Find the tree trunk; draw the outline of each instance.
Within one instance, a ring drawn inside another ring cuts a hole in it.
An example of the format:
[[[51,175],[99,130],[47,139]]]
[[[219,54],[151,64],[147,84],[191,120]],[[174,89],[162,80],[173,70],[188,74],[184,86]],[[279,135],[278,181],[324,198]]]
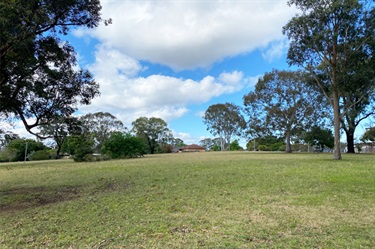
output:
[[[288,153],[292,153],[291,142],[291,138],[290,140],[291,134],[290,136],[290,131],[286,131],[286,145],[285,152]]]
[[[220,147],[221,151],[224,151],[225,149],[225,143],[223,138],[222,137],[221,135],[220,138],[220,145],[221,149]]]
[[[340,127],[341,123],[339,100],[338,92],[334,91],[333,95],[333,99],[334,119],[334,152],[333,159],[336,160],[340,160],[342,159],[341,152],[340,131]]]
[[[345,132],[346,133],[347,143],[347,153],[355,153],[354,144],[354,130],[349,128],[350,129]]]

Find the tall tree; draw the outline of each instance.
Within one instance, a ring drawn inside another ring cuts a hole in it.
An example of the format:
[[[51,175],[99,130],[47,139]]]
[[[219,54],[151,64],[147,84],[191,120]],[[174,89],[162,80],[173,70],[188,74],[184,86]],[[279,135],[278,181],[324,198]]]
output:
[[[59,158],[62,147],[64,143],[69,135],[77,135],[82,133],[82,126],[78,119],[74,117],[68,117],[58,116],[48,122],[42,122],[42,125],[40,125],[40,133],[42,137],[49,138],[53,138],[56,148],[56,157]]]
[[[94,137],[96,150],[99,151],[103,146],[105,141],[108,140],[112,133],[116,132],[125,133],[127,132],[127,128],[124,126],[123,122],[118,119],[113,115],[107,112],[98,112],[94,113],[90,113],[85,115],[80,118],[80,122],[82,123],[83,130],[84,129]]]
[[[97,27],[101,20],[99,0],[56,0],[52,1],[46,0],[13,0],[13,1],[0,1],[0,113],[13,114],[22,121],[27,131],[33,134],[38,135],[33,128],[51,120],[57,115],[67,117],[75,111],[78,105],[90,103],[91,99],[99,94],[97,83],[93,80],[92,75],[86,70],[77,70],[76,55],[72,46],[67,42],[60,39],[63,35],[67,35],[71,27],[84,26],[90,28]]]
[[[240,107],[231,103],[226,103],[224,104],[218,104],[212,105],[207,109],[203,118],[204,123],[207,125],[207,129],[214,135],[218,135],[220,139],[221,150],[226,150],[225,144],[230,145],[231,139],[234,136],[239,136],[241,135],[246,123],[240,111]]]
[[[154,154],[157,147],[161,139],[171,132],[170,131],[167,127],[167,123],[162,119],[153,117],[149,118],[145,117],[141,117],[132,122],[132,126],[133,126],[132,130],[136,135],[138,137],[144,141],[147,146],[148,149],[151,154]]]
[[[291,137],[306,128],[317,120],[323,109],[323,102],[319,100],[319,96],[313,87],[306,83],[308,78],[304,72],[300,71],[283,71],[273,70],[272,72],[266,73],[263,77],[259,79],[255,87],[255,90],[244,96],[244,100],[245,110],[249,117],[248,129],[250,133],[257,134],[270,134],[275,133],[285,138],[286,144],[285,151],[289,153],[292,152],[291,143]]]
[[[351,87],[354,82],[345,80],[348,75],[357,73],[356,66],[360,60],[366,63],[373,63],[374,39],[374,12],[373,5],[365,5],[366,2],[355,0],[340,1],[336,0],[290,0],[288,5],[294,5],[301,10],[301,13],[292,18],[283,29],[283,33],[287,35],[290,40],[290,45],[288,53],[288,60],[289,64],[299,66],[309,71],[314,78],[316,84],[327,99],[332,107],[334,116],[333,120],[334,126],[335,147],[333,159],[341,159],[340,136],[340,131],[343,114],[347,112],[352,106],[364,100],[367,93],[366,88],[367,84],[360,84],[355,88]],[[349,96],[353,91],[358,94],[356,100],[347,106],[342,105],[343,96]],[[361,94],[363,91],[365,95]]]
[[[199,143],[199,145],[206,148],[206,150],[211,150],[211,149],[214,145],[214,143],[212,139],[210,138],[206,138],[202,139]]]

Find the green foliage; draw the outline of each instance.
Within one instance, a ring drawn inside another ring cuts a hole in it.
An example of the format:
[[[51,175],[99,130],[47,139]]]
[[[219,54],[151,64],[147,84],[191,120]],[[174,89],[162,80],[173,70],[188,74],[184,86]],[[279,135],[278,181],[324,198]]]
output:
[[[5,148],[4,150],[0,151],[0,162],[8,162],[17,161],[17,157],[18,149],[14,148]]]
[[[230,146],[230,150],[233,151],[243,150],[243,149],[239,144],[238,140],[233,140],[235,141],[231,142]]]
[[[133,128],[132,130],[140,140],[144,142],[145,146],[151,154],[155,153],[158,147],[160,142],[166,137],[170,138],[171,132],[167,127],[167,123],[162,119],[153,117],[149,118],[145,117],[141,117],[132,122]]]
[[[143,144],[141,140],[139,138],[129,135],[131,134],[127,134],[119,133],[117,132],[112,134],[109,139],[105,141],[104,146],[102,151],[106,154],[115,159],[124,158],[132,158],[141,156],[145,153],[145,149]]]
[[[242,116],[240,107],[231,103],[227,103],[223,104],[217,104],[209,106],[204,115],[203,120],[207,126],[207,130],[211,132],[214,136],[219,136],[220,140],[220,144],[221,150],[226,150],[228,145],[230,145],[231,139],[234,136],[241,136],[246,125],[243,115]]]
[[[288,36],[290,43],[287,59],[290,64],[306,69],[314,78],[314,83],[332,106],[334,129],[334,159],[341,159],[340,131],[342,126],[347,134],[349,142],[352,142],[355,128],[363,117],[370,113],[366,107],[369,103],[369,97],[374,93],[375,58],[374,60],[375,40],[374,32],[375,28],[375,14],[374,5],[366,1],[349,0],[345,1],[332,1],[318,0],[314,1],[298,0],[290,0],[288,4],[296,6],[301,12],[291,19],[283,29],[283,33]],[[345,117],[343,121],[342,113]]]
[[[218,145],[213,145],[211,148],[212,151],[220,151],[221,149],[222,148]]]
[[[309,127],[312,124],[318,122],[324,106],[316,90],[307,83],[307,75],[301,71],[279,71],[274,69],[271,73],[266,73],[263,77],[259,79],[255,87],[255,90],[244,96],[244,100],[245,110],[249,117],[248,126],[248,133],[254,135],[270,134],[275,135],[285,135],[286,145],[286,152],[291,152],[291,137],[298,134],[302,130]],[[273,147],[269,150],[279,150],[280,145],[277,148]]]
[[[42,142],[38,142],[34,140],[30,139],[15,139],[10,142],[5,150],[8,158],[11,161],[24,161],[25,159],[25,150],[27,157],[30,153],[35,152],[40,150],[44,150],[47,148],[46,147]]]
[[[85,115],[80,118],[80,121],[85,132],[92,134],[95,141],[95,151],[100,151],[104,144],[106,140],[110,137],[112,133],[117,132],[125,132],[127,129],[122,122],[123,121],[118,120],[115,116],[107,112],[98,112],[94,113],[90,113]]]
[[[84,133],[85,134],[68,136],[63,146],[63,151],[73,155],[73,159],[78,162],[83,161],[87,160],[85,159],[90,159],[89,161],[91,161],[90,157],[86,157],[87,155],[91,155],[94,151],[93,147],[94,145],[94,141],[92,137],[88,134]]]
[[[375,142],[375,127],[370,127],[372,128],[367,129],[367,131],[363,134],[362,139],[364,141],[368,141]]]
[[[247,150],[252,151],[254,150],[254,141],[255,143],[255,150],[264,151],[285,151],[285,144],[283,138],[278,137],[274,136],[263,136],[265,137],[260,137],[249,141],[246,146],[247,146]]]
[[[315,145],[320,147],[323,149],[324,147],[333,148],[334,146],[334,137],[331,130],[329,129],[324,129],[320,127],[316,126],[313,126],[310,131],[306,132],[304,136],[303,140],[311,145]]]
[[[30,154],[29,156],[29,160],[34,161],[43,160],[47,160],[51,159],[51,156],[49,151],[47,150],[38,150],[40,151],[35,151]]]
[[[61,40],[63,35],[67,35],[71,27],[83,27],[92,28],[98,26],[100,21],[100,5],[99,0],[73,0],[69,1],[61,0],[48,1],[32,0],[25,1],[21,0],[0,1],[0,35],[1,39],[0,46],[0,113],[14,114],[22,120],[27,131],[37,134],[32,129],[51,120],[56,116],[68,117],[76,110],[78,105],[89,104],[92,98],[99,94],[99,86],[93,79],[91,73],[86,70],[77,70],[77,61],[74,49],[68,42]]]
[[[82,133],[81,122],[77,118],[73,117],[67,117],[55,116],[52,120],[40,126],[40,134],[44,137],[48,137],[53,139],[55,143],[56,149],[56,155],[53,157],[59,157],[63,145],[68,135],[78,134]]]

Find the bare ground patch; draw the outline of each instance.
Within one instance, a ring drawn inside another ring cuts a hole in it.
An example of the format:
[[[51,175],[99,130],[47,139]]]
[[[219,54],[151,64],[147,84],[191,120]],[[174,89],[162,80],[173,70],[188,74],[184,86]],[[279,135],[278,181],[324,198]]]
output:
[[[129,188],[131,184],[127,182],[118,182],[111,180],[100,178],[98,181],[88,186],[63,186],[54,188],[42,187],[26,187],[4,190],[0,190],[0,213],[7,212],[13,212],[46,205],[50,204],[63,202],[80,198],[89,190],[92,194],[98,194],[102,192],[117,191]]]

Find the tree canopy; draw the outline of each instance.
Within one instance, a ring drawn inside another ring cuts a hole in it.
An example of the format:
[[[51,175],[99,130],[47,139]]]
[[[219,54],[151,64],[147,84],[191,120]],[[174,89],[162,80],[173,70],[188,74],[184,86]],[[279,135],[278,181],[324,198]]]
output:
[[[350,79],[352,75],[363,77],[363,73],[367,70],[361,70],[359,65],[369,63],[370,67],[374,68],[374,60],[373,56],[374,46],[374,6],[365,4],[366,2],[355,0],[341,1],[331,0],[327,1],[323,0],[290,0],[289,4],[297,7],[301,12],[291,19],[283,29],[283,33],[287,35],[290,40],[290,45],[287,57],[289,64],[299,66],[307,70],[314,78],[316,84],[331,105],[333,112],[334,134],[335,140],[334,159],[341,159],[340,134],[342,115],[346,112],[354,105],[364,100],[368,92],[367,83]],[[349,97],[354,92],[357,97],[347,104],[343,104],[343,97]]]
[[[123,122],[118,119],[113,115],[107,112],[98,112],[94,113],[89,113],[81,117],[80,116],[80,121],[84,130],[92,135],[95,141],[95,148],[98,152],[103,146],[105,141],[108,140],[112,133],[117,132],[127,132],[127,128],[124,126]]]
[[[314,126],[306,132],[305,133],[302,139],[306,142],[311,145],[319,146],[323,151],[324,147],[333,148],[334,146],[334,137],[331,130],[329,129],[325,129],[318,126]]]
[[[364,141],[368,141],[375,142],[375,127],[370,127],[372,128],[367,129],[365,133],[363,134],[362,139]]]
[[[207,109],[203,118],[204,122],[207,126],[207,130],[208,130],[214,135],[218,135],[220,139],[221,150],[226,150],[225,145],[229,146],[231,142],[231,137],[241,135],[243,130],[245,126],[245,122],[244,118],[241,113],[239,107],[231,103],[227,103],[223,104],[218,104],[212,105]]]
[[[154,117],[149,118],[145,117],[141,117],[132,122],[133,127],[132,131],[143,141],[144,141],[147,148],[151,154],[154,154],[160,140],[165,138],[167,134],[170,134],[170,130],[167,127],[167,123],[163,119]]]
[[[100,15],[101,6],[98,0],[56,0],[52,1],[46,0],[15,0],[13,1],[0,1],[0,8],[0,113],[9,115],[13,114],[22,121],[27,131],[40,136],[33,130],[36,126],[47,123],[57,115],[67,117],[75,111],[78,105],[89,104],[92,99],[99,94],[98,84],[94,81],[90,72],[82,69],[77,70],[76,55],[74,49],[68,42],[61,40],[62,36],[68,34],[71,27],[84,26],[90,28],[98,26],[101,20]]]
[[[263,77],[259,79],[255,87],[255,90],[244,96],[244,100],[245,110],[249,117],[248,125],[249,133],[252,133],[255,137],[260,134],[268,135],[273,134],[284,137],[286,140],[285,152],[292,152],[291,143],[291,136],[295,135],[310,126],[317,121],[322,114],[323,107],[323,102],[319,100],[318,96],[314,88],[306,83],[307,77],[305,73],[301,71],[283,71],[273,70],[272,72],[266,73]]]

